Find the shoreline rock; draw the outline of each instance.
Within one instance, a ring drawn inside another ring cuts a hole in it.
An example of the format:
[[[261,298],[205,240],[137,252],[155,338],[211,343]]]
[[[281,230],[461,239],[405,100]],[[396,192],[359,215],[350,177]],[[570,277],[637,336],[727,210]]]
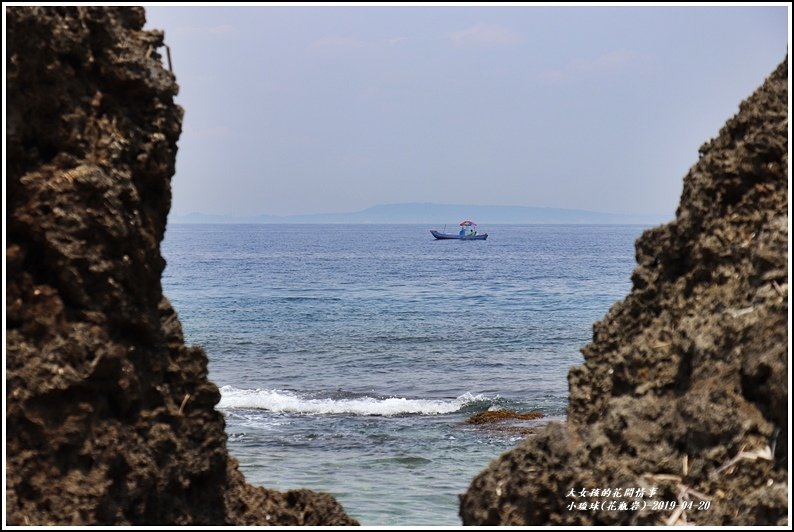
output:
[[[248,485],[227,451],[223,417],[214,408],[221,394],[207,378],[207,357],[202,349],[185,346],[179,319],[162,292],[160,279],[165,263],[160,253],[171,197],[170,188],[183,112],[172,100],[179,90],[173,75],[163,68],[158,50],[164,44],[162,31],[144,31],[145,11],[135,7],[39,7],[7,7],[7,278],[6,516],[8,525],[357,525],[330,495],[301,490],[282,493]]]
[[[461,499],[460,514],[465,525],[787,525],[788,506],[788,416],[787,360],[788,272],[788,73],[787,58],[724,126],[717,137],[701,147],[699,160],[687,174],[675,221],[645,232],[636,245],[637,263],[631,293],[593,327],[593,341],[582,350],[586,362],[569,372],[570,400],[566,425],[552,424],[491,463],[473,482]],[[641,487],[646,508],[619,510],[620,502],[633,503]],[[695,505],[682,511],[681,502]],[[631,488],[631,499],[622,494]]]

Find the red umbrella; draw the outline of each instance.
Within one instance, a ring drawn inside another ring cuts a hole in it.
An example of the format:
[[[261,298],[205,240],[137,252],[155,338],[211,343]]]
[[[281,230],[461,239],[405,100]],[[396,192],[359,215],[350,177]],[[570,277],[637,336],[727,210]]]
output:
[[[476,226],[477,224],[472,221],[468,220],[465,220],[458,225],[462,226],[467,227],[473,226]]]

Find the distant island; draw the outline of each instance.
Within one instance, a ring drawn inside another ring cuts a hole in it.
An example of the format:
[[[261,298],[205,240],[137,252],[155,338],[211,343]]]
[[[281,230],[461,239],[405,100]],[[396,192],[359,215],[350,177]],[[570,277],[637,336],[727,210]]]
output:
[[[245,216],[192,213],[183,215],[172,213],[168,222],[178,224],[203,223],[247,223],[270,224],[293,223],[320,224],[451,224],[463,219],[471,219],[484,225],[493,224],[624,224],[657,225],[672,219],[672,214],[632,214],[610,213],[571,209],[518,206],[498,206],[426,203],[399,203],[378,205],[357,212],[282,216],[265,215]]]

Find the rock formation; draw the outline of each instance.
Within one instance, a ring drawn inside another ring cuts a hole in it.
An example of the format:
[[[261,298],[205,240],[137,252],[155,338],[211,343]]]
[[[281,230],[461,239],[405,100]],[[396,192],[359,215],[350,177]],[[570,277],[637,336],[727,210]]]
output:
[[[636,245],[637,263],[631,293],[594,326],[593,341],[583,349],[585,363],[569,373],[570,400],[566,425],[554,424],[493,462],[472,484],[460,502],[463,524],[496,525],[586,525],[639,524],[786,525],[788,505],[788,445],[787,332],[788,146],[788,72],[785,60],[724,126],[718,137],[701,147],[699,160],[687,174],[675,221],[645,232]],[[618,510],[621,503],[645,502],[645,510]],[[624,496],[626,489],[644,488],[645,497]]]
[[[488,410],[477,413],[469,417],[465,422],[469,424],[479,425],[509,421],[523,421],[540,419],[544,417],[543,413],[535,410],[527,412],[520,412],[509,410],[498,410],[492,411]]]
[[[7,7],[7,249],[7,339],[7,434],[7,524],[230,524],[333,525],[356,524],[330,496],[303,490],[281,493],[247,485],[227,451],[223,417],[213,408],[220,398],[217,387],[207,380],[207,357],[201,349],[185,346],[179,321],[161,289],[160,277],[165,265],[158,248],[164,234],[182,111],[173,101],[178,89],[173,75],[162,66],[158,49],[163,43],[163,33],[143,30],[145,17],[143,8],[55,7]]]

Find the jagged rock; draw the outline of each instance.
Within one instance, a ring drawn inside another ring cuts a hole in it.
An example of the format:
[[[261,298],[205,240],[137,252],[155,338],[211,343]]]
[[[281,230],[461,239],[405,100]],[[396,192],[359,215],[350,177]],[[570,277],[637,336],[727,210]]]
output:
[[[123,524],[246,524],[337,525],[356,524],[331,496],[303,490],[283,493],[248,486],[227,452],[223,417],[213,408],[220,398],[218,388],[207,380],[207,356],[200,348],[185,347],[179,321],[161,289],[160,277],[165,264],[158,249],[164,234],[182,111],[173,101],[178,89],[173,75],[162,66],[158,49],[164,41],[162,32],[142,30],[146,16],[142,8],[58,7],[7,7],[7,17],[7,249],[7,318],[6,503],[8,524],[66,525]]]
[[[498,459],[474,480],[461,501],[460,511],[464,524],[493,525],[646,525],[684,522],[702,525],[786,525],[788,506],[788,391],[787,387],[788,207],[788,75],[786,59],[726,124],[717,137],[700,148],[700,158],[685,178],[681,202],[674,222],[648,231],[638,240],[632,291],[624,301],[614,306],[603,320],[594,325],[593,341],[583,349],[585,363],[569,373],[570,401],[566,425],[553,424]],[[609,510],[609,501],[633,503],[638,498],[614,497],[614,489],[645,488],[646,510]],[[695,506],[682,514],[668,506],[653,511],[653,500],[679,503],[689,498]],[[572,504],[606,502],[596,510],[568,509]],[[610,496],[589,496],[590,490],[609,488]],[[701,497],[710,502],[708,510],[699,510]],[[653,487],[658,490],[653,499],[647,497]],[[587,489],[586,498],[573,496]]]

